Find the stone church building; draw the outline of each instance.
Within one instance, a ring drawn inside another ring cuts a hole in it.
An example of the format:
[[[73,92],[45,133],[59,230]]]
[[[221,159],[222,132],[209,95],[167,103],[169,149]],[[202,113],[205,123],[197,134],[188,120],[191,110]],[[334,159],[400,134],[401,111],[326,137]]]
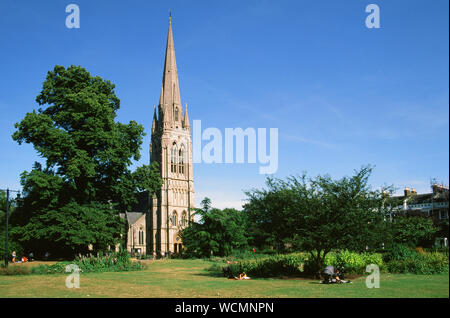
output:
[[[182,243],[179,233],[193,218],[194,198],[192,152],[191,132],[187,109],[187,105],[183,108],[181,101],[172,29],[171,18],[169,18],[169,25],[161,90],[158,107],[154,109],[150,148],[150,163],[159,162],[160,171],[163,185],[151,199],[147,193],[141,193],[138,204],[133,208],[133,212],[125,212],[122,216],[126,221],[128,227],[127,248],[129,252],[140,254],[151,254],[155,252],[159,255],[166,255],[170,253],[179,253],[182,249]]]

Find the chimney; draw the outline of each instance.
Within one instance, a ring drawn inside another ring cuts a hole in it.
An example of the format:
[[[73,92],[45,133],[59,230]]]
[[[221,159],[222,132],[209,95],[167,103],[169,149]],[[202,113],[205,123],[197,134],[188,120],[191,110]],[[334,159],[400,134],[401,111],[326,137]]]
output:
[[[404,191],[404,195],[407,196],[410,194],[410,190],[409,187],[405,187]]]
[[[434,194],[437,193],[438,188],[438,184],[436,183],[435,182],[432,186],[432,189]]]
[[[416,189],[414,188],[412,188],[411,193],[416,195],[417,193]]]

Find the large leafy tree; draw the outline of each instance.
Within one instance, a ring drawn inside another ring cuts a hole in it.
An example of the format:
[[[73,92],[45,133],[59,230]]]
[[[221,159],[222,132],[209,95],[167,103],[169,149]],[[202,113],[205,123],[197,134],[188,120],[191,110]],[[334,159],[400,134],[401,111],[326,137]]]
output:
[[[183,230],[181,234],[186,255],[190,257],[208,257],[212,255],[223,256],[229,255],[233,249],[239,249],[247,246],[247,239],[245,233],[246,225],[244,213],[235,209],[228,208],[224,209],[211,208],[211,202],[209,198],[205,198],[202,202],[202,208],[196,210],[196,214],[200,221],[191,223],[191,225]]]
[[[5,254],[5,245],[6,223],[6,212],[7,196],[5,191],[0,190],[0,259],[2,259]],[[8,243],[8,248],[9,250],[7,254],[11,255],[12,251],[16,251],[18,253],[22,253],[22,247],[19,242],[10,239]],[[17,201],[10,193],[9,204],[9,208],[8,213],[10,219],[14,213],[15,214],[18,199]]]
[[[85,249],[89,243],[100,249],[118,242],[122,227],[117,211],[129,208],[135,201],[137,191],[146,190],[152,192],[161,184],[157,165],[149,166],[145,165],[132,172],[130,167],[134,160],[138,160],[145,129],[134,121],[125,124],[115,121],[116,113],[120,106],[120,99],[115,95],[114,84],[97,76],[93,76],[85,69],[79,66],[55,66],[54,70],[48,72],[41,91],[36,100],[40,108],[26,115],[20,122],[15,124],[16,130],[11,137],[19,143],[31,143],[40,156],[45,159],[44,167],[37,162],[30,172],[25,172],[20,176],[24,192],[24,202],[14,221],[18,227],[13,232],[32,248],[52,246],[55,250],[76,252]]]
[[[437,234],[440,229],[434,225],[432,219],[420,216],[411,216],[399,214],[399,215],[394,216],[390,228],[393,243],[409,245],[411,247],[421,246],[426,247],[431,247],[433,244]]]
[[[368,184],[368,179],[372,171],[372,167],[363,167],[352,176],[334,180],[328,176],[319,176],[315,178],[308,178],[304,175],[297,177],[291,177],[286,180],[268,178],[267,183],[267,189],[247,191],[248,201],[244,208],[248,215],[251,233],[254,239],[276,247],[281,250],[300,249],[309,252],[317,271],[323,267],[325,256],[333,249],[342,249],[363,250],[367,247],[378,248],[382,242],[382,230],[385,225],[386,212],[384,208],[385,194],[381,191],[372,190]]]

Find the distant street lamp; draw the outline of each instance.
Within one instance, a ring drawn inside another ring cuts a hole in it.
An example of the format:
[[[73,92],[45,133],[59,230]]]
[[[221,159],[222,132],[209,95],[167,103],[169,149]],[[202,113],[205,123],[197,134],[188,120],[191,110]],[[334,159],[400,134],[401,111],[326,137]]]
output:
[[[12,192],[16,192],[17,194],[17,200],[20,200],[20,191],[16,190],[12,190],[8,189],[4,190],[5,189],[0,189],[2,191],[6,191],[6,223],[5,242],[5,267],[9,266],[8,265],[9,257],[8,235],[9,225],[9,193]]]

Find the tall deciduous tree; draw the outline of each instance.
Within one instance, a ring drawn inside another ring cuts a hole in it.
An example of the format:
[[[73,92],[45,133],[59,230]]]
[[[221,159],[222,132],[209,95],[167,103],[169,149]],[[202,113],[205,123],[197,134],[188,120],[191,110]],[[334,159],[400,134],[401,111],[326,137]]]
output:
[[[409,216],[400,214],[394,217],[390,227],[393,243],[409,245],[411,247],[423,246],[421,247],[431,247],[435,241],[436,235],[440,229],[433,224],[433,220],[429,218],[421,216]]]
[[[0,190],[0,257],[3,257],[5,254],[5,245],[6,223],[6,210],[7,198],[6,191]],[[16,241],[9,238],[8,243],[8,247],[9,251],[8,251],[7,255],[11,255],[12,251],[16,251],[18,254],[22,252],[22,247],[19,242]],[[16,210],[18,200],[10,195],[9,202],[8,201],[9,207],[8,214],[10,219],[13,216]]]
[[[120,102],[114,91],[115,86],[109,81],[93,75],[80,66],[55,66],[54,70],[48,73],[41,92],[36,99],[41,108],[26,115],[20,122],[15,124],[16,130],[12,137],[19,143],[31,143],[40,156],[45,158],[45,168],[38,163],[34,166],[32,171],[22,173],[21,180],[25,196],[23,206],[17,214],[15,234],[35,247],[42,242],[56,246],[63,251],[70,246],[72,251],[77,251],[90,244],[102,248],[118,241],[121,227],[117,211],[129,208],[135,201],[137,191],[146,190],[153,192],[161,184],[157,165],[140,167],[133,173],[129,168],[133,161],[140,158],[140,151],[145,129],[134,121],[125,124],[115,121],[116,113],[120,106]]]
[[[205,198],[202,202],[202,208],[196,210],[196,214],[200,222],[195,222],[183,230],[181,234],[186,255],[193,257],[208,257],[212,255],[223,256],[229,255],[233,249],[239,249],[247,246],[247,239],[245,233],[246,224],[243,212],[233,209],[228,208],[224,209],[211,208],[211,202],[209,198]]]
[[[305,174],[300,177],[290,177],[286,181],[278,179],[267,179],[268,189],[247,191],[249,203],[244,206],[249,218],[250,228],[268,243],[276,246],[283,250],[290,248],[305,250],[309,252],[317,270],[323,267],[325,256],[333,249],[342,249],[363,250],[367,247],[379,247],[382,242],[381,230],[385,223],[384,199],[383,192],[372,190],[368,184],[368,179],[372,171],[372,167],[364,167],[352,176],[334,180],[328,176],[319,176],[315,178],[307,178]]]

